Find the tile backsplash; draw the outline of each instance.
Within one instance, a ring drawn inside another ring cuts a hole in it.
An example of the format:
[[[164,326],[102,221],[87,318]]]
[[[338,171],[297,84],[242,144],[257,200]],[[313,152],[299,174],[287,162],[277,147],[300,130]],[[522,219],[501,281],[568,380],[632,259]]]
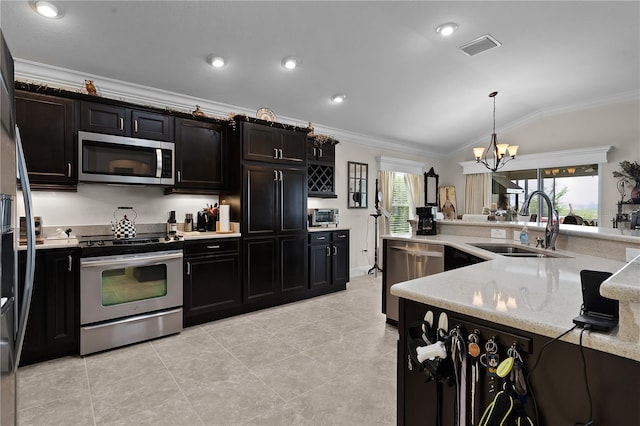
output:
[[[175,210],[178,223],[184,222],[185,213],[193,213],[195,217],[197,212],[202,210],[206,204],[219,203],[219,196],[175,194],[165,195],[162,187],[142,186],[122,186],[99,184],[78,184],[78,192],[32,191],[32,204],[34,215],[42,217],[43,225],[47,227],[61,227],[79,225],[109,225],[114,219],[114,213],[119,206],[128,206],[133,207],[137,214],[136,222],[143,224],[163,223],[167,221],[170,211]],[[24,206],[22,202],[22,194],[17,195],[19,215],[24,215]]]

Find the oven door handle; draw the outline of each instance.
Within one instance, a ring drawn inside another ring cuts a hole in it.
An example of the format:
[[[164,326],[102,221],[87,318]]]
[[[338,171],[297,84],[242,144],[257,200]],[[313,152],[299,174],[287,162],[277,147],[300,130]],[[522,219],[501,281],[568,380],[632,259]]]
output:
[[[165,261],[184,258],[182,252],[158,255],[148,256],[138,256],[134,255],[130,256],[117,256],[117,259],[105,259],[103,258],[99,260],[81,259],[81,267],[97,267],[118,265],[135,266],[141,266],[155,264]]]

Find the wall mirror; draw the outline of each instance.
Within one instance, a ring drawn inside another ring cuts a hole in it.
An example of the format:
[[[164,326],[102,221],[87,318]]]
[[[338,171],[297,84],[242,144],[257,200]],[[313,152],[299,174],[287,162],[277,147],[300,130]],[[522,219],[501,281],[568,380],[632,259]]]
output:
[[[348,162],[348,208],[368,208],[368,164],[364,163]]]
[[[425,203],[426,206],[439,206],[438,199],[438,191],[439,175],[435,173],[434,168],[433,167],[426,173],[424,173]]]

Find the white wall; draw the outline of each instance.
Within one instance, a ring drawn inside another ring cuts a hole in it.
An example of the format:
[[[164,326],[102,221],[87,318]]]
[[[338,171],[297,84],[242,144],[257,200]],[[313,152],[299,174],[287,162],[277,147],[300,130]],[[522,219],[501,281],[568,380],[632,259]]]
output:
[[[308,198],[308,208],[340,208],[340,226],[350,228],[350,266],[352,270],[365,270],[374,264],[374,218],[369,215],[375,212],[374,205],[375,180],[378,172],[376,158],[378,156],[386,156],[403,159],[407,159],[424,163],[425,171],[434,166],[436,173],[442,168],[443,160],[422,157],[397,151],[386,150],[355,143],[351,143],[347,140],[340,139],[340,143],[336,145],[335,178],[336,191],[338,198],[331,199],[313,198]],[[347,204],[347,165],[349,161],[369,164],[368,202],[369,209],[348,209]],[[367,253],[363,253],[363,249],[367,249]],[[380,260],[382,258],[380,246]]]
[[[519,126],[503,132],[497,131],[499,142],[519,145],[519,154],[530,154],[609,145],[615,147],[608,153],[608,163],[602,165],[602,184],[601,200],[603,215],[600,222],[601,226],[610,226],[609,220],[614,216],[617,210],[616,204],[620,197],[616,187],[617,179],[612,176],[612,172],[619,169],[619,163],[624,160],[640,161],[640,101],[633,100],[545,116],[530,120]],[[458,194],[464,193],[464,178],[459,162],[474,160],[471,148],[455,154],[448,160],[444,180],[456,186]],[[464,197],[459,195],[458,202],[463,210]],[[489,142],[490,135],[488,133],[485,145]],[[444,178],[441,173],[441,183]]]

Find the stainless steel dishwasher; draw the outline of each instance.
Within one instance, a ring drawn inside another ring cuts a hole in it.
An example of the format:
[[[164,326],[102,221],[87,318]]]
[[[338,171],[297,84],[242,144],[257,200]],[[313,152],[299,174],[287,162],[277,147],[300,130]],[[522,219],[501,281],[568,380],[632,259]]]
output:
[[[385,302],[384,304],[387,322],[397,323],[399,317],[398,298],[390,294],[390,287],[394,284],[437,273],[444,272],[444,249],[443,245],[391,240],[385,240],[385,266],[383,274],[385,287],[384,290]]]

